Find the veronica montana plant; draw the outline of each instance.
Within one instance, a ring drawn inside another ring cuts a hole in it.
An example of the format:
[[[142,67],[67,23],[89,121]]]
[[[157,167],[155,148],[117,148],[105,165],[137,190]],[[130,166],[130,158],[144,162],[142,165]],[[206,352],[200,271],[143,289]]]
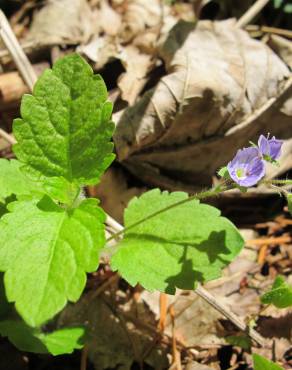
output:
[[[100,250],[109,251],[109,240],[117,242],[109,254],[111,267],[133,286],[139,283],[146,289],[174,294],[177,289],[195,289],[198,283],[203,283],[221,276],[222,269],[238,255],[244,244],[243,238],[231,221],[221,215],[220,210],[201,202],[206,198],[238,186],[248,187],[254,185],[264,177],[264,160],[275,160],[279,158],[282,142],[274,138],[268,139],[261,135],[258,146],[239,150],[234,159],[227,165],[228,179],[224,175],[219,185],[201,193],[190,195],[182,191],[172,192],[153,189],[130,201],[124,213],[124,228],[106,239],[105,229],[106,215],[97,199],[84,198],[84,187],[98,183],[102,175],[114,159],[112,137],[115,126],[111,120],[112,104],[108,101],[106,87],[101,76],[95,75],[86,61],[77,54],[72,54],[57,61],[52,68],[45,71],[38,80],[31,95],[24,95],[21,104],[21,117],[14,121],[13,130],[17,143],[13,149],[17,159],[0,159],[0,334],[7,337],[20,349],[33,352],[58,354],[71,352],[83,344],[85,328],[81,325],[66,327],[57,327],[55,319],[57,314],[64,310],[68,302],[74,303],[79,299],[86,285],[87,275],[98,270]]]

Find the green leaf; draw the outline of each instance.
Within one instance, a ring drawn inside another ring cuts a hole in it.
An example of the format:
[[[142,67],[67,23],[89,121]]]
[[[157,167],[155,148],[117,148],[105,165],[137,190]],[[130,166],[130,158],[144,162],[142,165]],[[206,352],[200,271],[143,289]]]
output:
[[[4,200],[12,195],[17,195],[30,194],[34,190],[36,190],[36,186],[26,177],[20,169],[21,165],[20,161],[14,160],[0,159],[0,202],[4,202]]]
[[[288,206],[288,210],[291,215],[292,215],[292,194],[287,194],[286,197]]]
[[[292,286],[289,285],[282,276],[277,276],[272,287],[270,291],[266,292],[261,298],[261,302],[264,304],[272,304],[275,306],[279,308],[286,308],[292,306]]]
[[[253,356],[254,370],[284,370],[283,368],[271,361],[270,361],[263,357],[257,354],[253,354]]]
[[[243,239],[233,224],[227,219],[220,216],[220,211],[212,206],[201,204],[195,199],[160,214],[125,232],[124,237],[112,258],[111,265],[114,270],[119,270],[120,274],[132,285],[139,283],[148,290],[157,290],[173,294],[176,288],[187,289],[194,289],[197,282],[202,282],[218,278],[221,274],[221,269],[231,261],[240,251],[243,246]],[[145,193],[139,198],[134,198],[129,204],[124,216],[126,228],[138,221],[156,212],[177,202],[185,201],[188,197],[187,193],[180,192],[168,193],[156,189]]]
[[[71,211],[67,211],[53,203],[49,197],[45,197],[39,202],[35,201],[22,201],[11,203],[9,207],[10,212],[3,216],[0,221],[0,270],[5,272],[4,280],[7,298],[9,302],[15,302],[16,309],[26,322],[31,326],[38,326],[49,319],[63,308],[68,300],[75,302],[79,297],[86,283],[86,272],[95,271],[98,265],[99,250],[104,246],[105,239],[104,226],[105,214],[98,206],[95,199],[84,200],[78,207]]]
[[[38,353],[47,353],[47,350],[45,346],[39,339],[34,336],[34,330],[27,325],[23,321],[5,320],[0,322],[0,334],[4,337],[8,337],[9,341],[15,345],[19,349],[23,351],[33,352]]]
[[[112,103],[106,102],[107,96],[107,89],[100,75],[95,75],[87,62],[77,54],[72,54],[59,60],[54,64],[53,69],[47,69],[40,77],[35,85],[32,95],[24,95],[21,104],[21,119],[14,120],[13,131],[18,142],[14,147],[14,151],[20,161],[26,163],[28,172],[37,171],[46,177],[63,177],[70,183],[75,182],[80,185],[97,183],[100,177],[113,160],[113,145],[110,141],[114,130],[114,124],[110,120],[112,109]]]
[[[61,202],[65,204],[72,204],[76,198],[77,198],[80,192],[80,187],[73,183],[69,183],[65,178],[61,177],[52,177],[48,178],[45,178],[43,182],[43,186],[46,193],[47,194],[52,198]]]
[[[242,348],[247,351],[250,350],[252,344],[251,340],[248,336],[244,335],[240,335],[242,336],[229,336],[225,338],[226,342],[232,345]]]
[[[230,179],[230,177],[229,172],[226,166],[224,168],[223,166],[220,170],[219,169],[217,173],[218,175],[219,176],[226,179]]]
[[[37,330],[30,327],[22,321],[10,320],[0,321],[0,333],[3,337],[7,337],[18,349],[29,352],[38,353],[50,353],[54,355],[67,354],[73,353],[74,349],[79,349],[83,347],[82,341],[85,331],[83,327],[77,327],[60,329],[50,333],[41,333]]]
[[[46,347],[48,351],[55,356],[57,355],[73,353],[74,349],[79,349],[83,347],[83,338],[85,334],[85,329],[82,327],[75,327],[73,328],[66,328],[58,330],[48,334],[40,334],[37,336],[42,342]]]

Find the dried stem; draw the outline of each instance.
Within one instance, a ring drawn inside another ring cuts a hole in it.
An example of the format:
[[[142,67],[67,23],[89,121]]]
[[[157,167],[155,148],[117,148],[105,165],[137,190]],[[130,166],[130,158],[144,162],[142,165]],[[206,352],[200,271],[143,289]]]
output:
[[[4,130],[0,128],[0,137],[1,137],[6,140],[9,144],[13,145],[17,142],[16,141],[13,135],[6,133],[6,131],[4,131]]]
[[[257,0],[240,18],[236,23],[237,27],[241,28],[245,26],[253,20],[260,12],[270,0]]]
[[[33,87],[37,79],[35,72],[33,69],[31,64],[27,57],[23,51],[5,15],[1,9],[0,11],[0,36],[2,39],[17,67],[23,79],[31,91],[33,90]]]

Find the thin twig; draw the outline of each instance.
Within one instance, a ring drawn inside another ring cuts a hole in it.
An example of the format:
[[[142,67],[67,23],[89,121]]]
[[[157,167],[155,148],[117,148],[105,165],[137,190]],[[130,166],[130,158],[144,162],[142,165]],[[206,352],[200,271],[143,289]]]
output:
[[[86,343],[84,347],[83,347],[81,355],[80,370],[86,370],[87,368],[87,363],[88,351],[88,347]]]
[[[6,133],[6,131],[4,131],[4,130],[0,128],[0,137],[1,137],[6,140],[9,144],[14,145],[16,142],[15,137],[10,134]]]
[[[33,87],[37,79],[37,77],[34,71],[30,62],[25,54],[22,49],[5,15],[1,9],[0,11],[0,36],[2,39],[17,67],[23,79],[31,91],[33,90]]]
[[[261,346],[265,346],[265,339],[257,332],[253,329],[248,327],[245,322],[232,312],[230,311],[228,307],[218,301],[214,296],[201,286],[198,286],[196,290],[195,289],[196,294],[197,294],[206,301],[214,308],[222,314],[227,318],[238,328],[244,332],[245,332],[257,343]]]
[[[236,327],[245,332],[258,344],[261,346],[265,346],[265,339],[257,332],[253,329],[249,328],[242,319],[241,319],[232,312],[225,305],[221,303],[209,292],[201,286],[200,286],[194,291],[202,298],[214,308],[222,314],[233,323]],[[109,219],[111,223],[112,228],[115,223],[117,227],[116,229],[119,233],[124,227],[115,221],[113,224],[113,219],[108,215],[106,223]]]
[[[240,18],[237,22],[236,25],[238,28],[241,28],[245,26],[253,20],[260,12],[270,0],[257,0]]]

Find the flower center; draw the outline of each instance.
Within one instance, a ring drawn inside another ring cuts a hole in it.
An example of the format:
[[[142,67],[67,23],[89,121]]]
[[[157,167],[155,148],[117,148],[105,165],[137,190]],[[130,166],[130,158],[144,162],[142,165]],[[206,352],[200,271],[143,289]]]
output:
[[[236,175],[239,179],[242,178],[246,177],[246,173],[244,168],[238,168],[236,171]]]

